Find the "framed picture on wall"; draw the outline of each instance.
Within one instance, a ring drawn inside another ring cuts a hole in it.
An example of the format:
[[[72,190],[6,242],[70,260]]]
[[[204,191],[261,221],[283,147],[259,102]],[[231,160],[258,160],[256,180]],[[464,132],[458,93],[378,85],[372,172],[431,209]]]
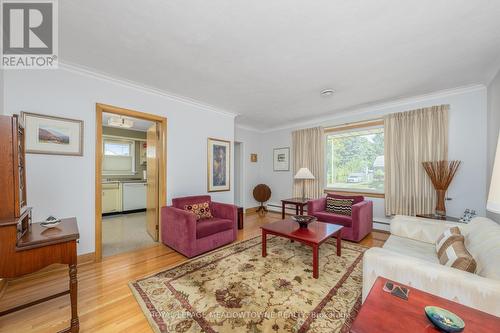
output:
[[[273,149],[273,170],[276,171],[289,171],[290,169],[290,148],[288,147],[284,147],[282,148],[277,148]]]
[[[223,140],[212,138],[208,138],[208,149],[207,153],[208,159],[207,174],[208,188],[208,192],[230,191],[230,175],[231,145],[230,141]]]
[[[83,121],[33,113],[21,112],[21,116],[24,122],[25,130],[25,145],[26,153],[61,155],[83,156]]]

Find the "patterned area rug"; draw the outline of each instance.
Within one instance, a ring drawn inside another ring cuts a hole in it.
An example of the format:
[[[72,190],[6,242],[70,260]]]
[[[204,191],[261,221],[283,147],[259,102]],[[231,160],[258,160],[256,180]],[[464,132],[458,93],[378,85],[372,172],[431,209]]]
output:
[[[360,306],[362,283],[362,256],[366,248],[347,242],[342,242],[342,257],[336,256],[336,239],[330,239],[320,246],[319,279],[312,278],[312,249],[308,246],[279,237],[268,238],[268,254],[266,258],[261,257],[261,240],[260,236],[209,253],[162,272],[130,283],[130,287],[155,332],[343,332],[347,332]]]

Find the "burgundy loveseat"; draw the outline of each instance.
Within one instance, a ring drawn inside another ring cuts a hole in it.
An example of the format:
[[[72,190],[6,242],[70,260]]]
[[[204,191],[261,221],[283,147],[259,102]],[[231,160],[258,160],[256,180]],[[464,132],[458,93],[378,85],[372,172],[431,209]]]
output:
[[[230,204],[212,202],[210,196],[206,195],[201,196],[196,196],[184,197],[172,199],[172,206],[162,207],[161,211],[162,235],[162,242],[177,251],[190,258],[232,242],[237,238],[237,206]],[[213,218],[197,221],[195,213],[184,210],[185,205],[199,204],[208,201],[210,204],[210,208]]]
[[[342,199],[353,199],[352,214],[351,216],[347,216],[328,212],[326,212],[326,197],[308,201],[308,215],[315,216],[319,221],[345,226],[342,230],[342,238],[348,240],[358,242],[371,232],[373,227],[373,202],[371,201],[365,200],[363,196],[346,196],[333,194],[329,194],[326,196]]]

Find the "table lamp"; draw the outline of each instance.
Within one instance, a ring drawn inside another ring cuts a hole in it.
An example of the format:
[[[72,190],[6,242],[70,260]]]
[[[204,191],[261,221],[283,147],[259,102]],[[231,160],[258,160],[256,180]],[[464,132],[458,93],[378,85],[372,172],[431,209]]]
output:
[[[487,210],[496,214],[500,214],[500,132],[499,137],[497,145],[495,158],[493,168],[488,199],[487,204]]]
[[[299,170],[294,177],[294,179],[298,180],[302,180],[302,200],[305,201],[305,180],[315,179],[314,175],[311,172],[308,168],[300,168]]]

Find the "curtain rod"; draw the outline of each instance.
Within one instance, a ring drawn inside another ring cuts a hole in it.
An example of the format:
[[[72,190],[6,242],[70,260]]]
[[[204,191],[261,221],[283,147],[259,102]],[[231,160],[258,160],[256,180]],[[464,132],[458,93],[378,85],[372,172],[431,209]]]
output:
[[[355,122],[345,123],[333,126],[327,127],[324,128],[324,132],[329,132],[338,131],[363,127],[381,125],[385,124],[382,118],[375,118],[377,119],[373,119]]]

